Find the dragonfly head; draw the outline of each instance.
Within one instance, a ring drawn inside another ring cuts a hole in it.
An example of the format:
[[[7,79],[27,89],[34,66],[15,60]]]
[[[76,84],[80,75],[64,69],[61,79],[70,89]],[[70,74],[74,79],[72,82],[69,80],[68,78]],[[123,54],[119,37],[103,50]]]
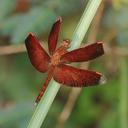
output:
[[[69,48],[70,44],[70,40],[68,39],[64,39],[61,45],[63,47],[66,49]]]

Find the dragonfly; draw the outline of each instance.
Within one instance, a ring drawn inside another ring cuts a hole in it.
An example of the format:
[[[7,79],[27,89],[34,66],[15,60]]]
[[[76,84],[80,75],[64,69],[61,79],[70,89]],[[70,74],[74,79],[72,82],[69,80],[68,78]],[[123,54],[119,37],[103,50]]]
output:
[[[104,54],[103,42],[97,42],[84,47],[80,48],[70,51],[68,51],[69,46],[70,48],[70,42],[72,42],[68,39],[63,39],[63,40],[59,48],[56,48],[60,30],[62,22],[62,18],[60,16],[55,22],[53,25],[48,38],[48,44],[49,54],[47,53],[36,36],[32,33],[29,33],[26,39],[25,38],[25,43],[28,55],[31,63],[38,71],[43,73],[47,72],[48,74],[46,79],[34,103],[38,103],[45,92],[49,83],[52,78],[57,82],[64,85],[71,87],[85,87],[99,85],[105,83],[105,77],[101,73],[94,71],[86,70],[77,68],[70,65],[68,64],[75,62],[82,62],[91,60]]]

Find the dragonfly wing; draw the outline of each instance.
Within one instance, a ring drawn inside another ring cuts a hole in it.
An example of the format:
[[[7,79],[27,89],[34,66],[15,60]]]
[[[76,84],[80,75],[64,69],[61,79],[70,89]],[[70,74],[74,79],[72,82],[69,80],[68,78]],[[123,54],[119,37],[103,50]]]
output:
[[[53,75],[54,80],[55,80],[59,83],[64,84],[68,86],[75,87],[80,87],[93,86],[99,84],[103,84],[105,81],[104,76],[100,73],[92,71],[84,70],[72,67],[73,66],[63,65],[63,64],[56,67],[55,68]]]
[[[52,55],[54,52],[56,48],[58,38],[61,24],[62,20],[62,19],[60,16],[53,25],[48,39],[49,53]]]
[[[46,51],[45,51],[43,47],[42,48],[37,38],[31,33],[30,33],[27,38],[26,37],[25,43],[27,50],[29,58],[32,64],[38,71],[42,72],[46,72],[48,70],[49,66],[50,58]]]
[[[62,55],[61,60],[63,63],[79,62],[87,61],[95,58],[104,54],[103,44],[102,42],[98,42],[93,44],[92,44],[85,47],[74,50],[66,53],[67,54]]]

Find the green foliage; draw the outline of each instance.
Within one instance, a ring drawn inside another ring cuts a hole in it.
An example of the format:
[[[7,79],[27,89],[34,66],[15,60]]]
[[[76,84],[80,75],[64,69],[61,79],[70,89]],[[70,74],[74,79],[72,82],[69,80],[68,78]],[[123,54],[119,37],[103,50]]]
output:
[[[10,128],[8,127],[13,127],[17,126],[18,127],[22,124],[24,123],[24,118],[26,121],[26,119],[28,120],[31,115],[32,110],[33,110],[32,106],[33,105],[27,102],[21,102],[14,106],[12,104],[12,107],[8,109],[4,110],[3,108],[0,112],[0,126],[3,127]],[[13,122],[15,122],[15,126],[14,124]]]
[[[36,1],[35,6],[33,1],[32,7],[28,12],[24,13],[17,13],[12,16],[10,10],[8,10],[10,14],[9,17],[3,17],[2,21],[0,21],[0,31],[1,35],[8,36],[11,38],[10,43],[16,43],[14,44],[23,43],[24,40],[28,32],[33,32],[37,34],[37,35],[41,35],[44,32],[52,25],[53,21],[55,21],[56,17],[60,15],[63,16],[67,16],[68,13],[74,13],[82,9],[82,3],[76,0],[75,1],[71,0],[67,2],[66,2],[63,0],[56,0],[54,1],[50,0],[46,1],[48,0],[42,2],[40,1]],[[4,12],[4,9],[7,9],[5,8],[1,8],[1,12]],[[4,3],[9,4],[9,6],[8,8],[11,8],[9,3],[10,2]],[[7,1],[9,0],[4,0]],[[71,4],[74,3],[76,4]],[[3,15],[5,15],[4,13]]]
[[[112,28],[117,30],[118,33],[117,38],[118,43],[122,45],[127,45],[128,35],[127,37],[128,33],[128,13],[127,15],[128,9],[128,5],[123,5],[125,6],[120,7],[118,10],[111,7],[110,7],[106,13],[104,20],[104,25],[110,29]]]
[[[52,24],[55,19],[56,16],[55,13],[47,9],[40,7],[41,8],[37,7],[35,8],[34,8],[28,13],[22,17],[21,22],[20,20],[16,27],[13,33],[12,32],[12,37],[11,42],[18,43],[23,41],[23,40],[26,36],[28,32],[32,32],[38,34],[42,32],[42,31],[46,31],[47,27],[48,29],[49,24]],[[50,19],[48,20],[45,19]]]
[[[116,128],[116,124],[118,124],[114,121],[118,118],[117,115],[115,115],[118,111],[116,105],[117,107],[118,103],[117,99],[119,91],[118,88],[120,86],[116,84],[120,82],[116,80],[119,78],[117,78],[110,81],[110,80],[107,81],[107,85],[106,83],[105,85],[91,88],[85,88],[83,89],[81,94],[75,107],[71,116],[71,120],[73,123],[74,124],[80,126],[81,124],[90,128],[93,125],[104,125],[104,127],[109,128],[112,123],[114,125],[113,128]],[[105,121],[107,123],[108,121],[112,121],[107,125],[105,125]],[[98,69],[101,70],[101,69],[102,68]],[[112,119],[113,117],[114,119],[114,120]],[[109,116],[109,118],[107,117]],[[110,117],[111,115],[111,119]],[[108,114],[109,112],[109,115]]]
[[[82,4],[85,4],[85,2],[83,1],[80,2],[76,0],[75,1],[71,0],[67,0],[69,1],[67,2],[64,0],[53,0],[55,1],[49,0],[44,0],[46,1],[42,2],[43,5],[49,8],[50,8],[54,11],[59,15],[67,16],[67,13],[71,12],[70,13],[76,12],[79,8],[80,9]],[[75,4],[72,3],[75,2]]]
[[[117,110],[111,110],[113,111],[109,111],[106,115],[106,116],[101,119],[101,123],[99,124],[99,128],[110,128],[108,127],[115,128],[120,128],[119,124],[120,123],[116,121],[118,120],[117,117],[119,116],[117,112]],[[110,126],[110,124],[111,124],[111,125]]]
[[[123,128],[128,118],[126,114],[128,113],[127,108],[127,86],[128,62],[127,55],[122,57],[122,55],[115,54],[122,51],[114,51],[117,50],[113,48],[112,55],[107,55],[105,52],[105,55],[99,59],[92,61],[90,68],[94,70],[102,72],[107,78],[107,82],[104,86],[100,86],[92,88],[84,88],[79,96],[71,114],[68,120],[65,124],[65,128],[95,128],[93,127],[102,128]],[[30,31],[34,32],[37,36],[43,40],[47,40],[48,34],[53,23],[57,16],[60,15],[63,17],[63,23],[62,30],[60,36],[61,41],[62,37],[71,38],[73,32],[77,24],[82,13],[83,7],[85,7],[87,1],[83,0],[67,0],[69,1],[61,0],[30,0],[30,9],[25,12],[15,12],[17,0],[0,0],[0,44],[2,41],[2,45],[13,45],[23,43],[25,38]],[[0,128],[23,128],[27,127],[29,121],[32,115],[34,109],[34,101],[45,79],[47,74],[43,74],[38,72],[34,69],[29,61],[26,53],[18,53],[12,55],[4,56],[0,56]],[[111,30],[115,29],[117,33],[112,40],[106,42],[110,48],[114,46],[121,48],[120,46],[124,46],[127,50],[128,42],[128,9],[127,0],[113,0],[109,5],[105,4],[106,8],[101,21],[102,27],[101,25],[99,30],[98,37],[99,41],[104,39],[109,40],[108,34],[112,35],[111,34]],[[51,126],[54,128],[58,122],[58,118],[66,102],[68,96],[67,89],[69,93],[70,88],[63,87],[61,91],[54,102],[52,107],[48,114],[42,127],[51,128]],[[111,57],[113,59],[108,59]]]
[[[13,10],[15,6],[16,0],[13,0],[13,2],[9,0],[3,0],[5,1],[0,1],[0,20],[4,20],[2,19],[6,17],[10,14],[11,14],[11,13]]]
[[[13,16],[9,17],[5,18],[7,19],[5,20],[4,21],[0,23],[0,33],[2,36],[6,36],[7,35],[12,34],[13,30],[14,32],[15,27],[21,20],[23,15],[21,14],[20,14]]]

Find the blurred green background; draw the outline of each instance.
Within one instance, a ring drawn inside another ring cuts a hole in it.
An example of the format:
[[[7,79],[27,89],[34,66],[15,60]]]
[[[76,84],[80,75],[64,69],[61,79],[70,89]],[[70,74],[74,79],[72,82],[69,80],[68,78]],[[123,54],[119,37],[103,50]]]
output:
[[[30,63],[26,52],[23,45],[28,32],[32,32],[36,34],[41,41],[44,41],[44,46],[47,50],[47,40],[50,29],[55,20],[58,16],[62,16],[63,20],[63,24],[58,42],[61,42],[63,38],[67,38],[71,39],[74,30],[78,22],[87,3],[87,0],[0,0],[0,128],[23,128],[27,127],[29,121],[35,109],[34,101],[45,79],[47,74],[40,73],[34,69]],[[83,88],[75,103],[70,116],[62,125],[59,121],[60,114],[64,108],[65,105],[71,92],[71,88],[63,86],[60,90],[41,128],[55,128],[58,126],[66,128],[128,128],[128,99],[127,101],[128,93],[128,23],[128,0],[107,0],[103,3],[105,8],[97,12],[101,15],[98,28],[92,22],[93,29],[99,31],[94,35],[90,27],[87,35],[84,40],[83,43],[88,41],[88,36],[94,38],[93,36],[99,41],[105,41],[105,55],[93,61],[89,64],[89,68],[103,73],[107,78],[107,82],[104,86],[100,86],[89,88]]]

